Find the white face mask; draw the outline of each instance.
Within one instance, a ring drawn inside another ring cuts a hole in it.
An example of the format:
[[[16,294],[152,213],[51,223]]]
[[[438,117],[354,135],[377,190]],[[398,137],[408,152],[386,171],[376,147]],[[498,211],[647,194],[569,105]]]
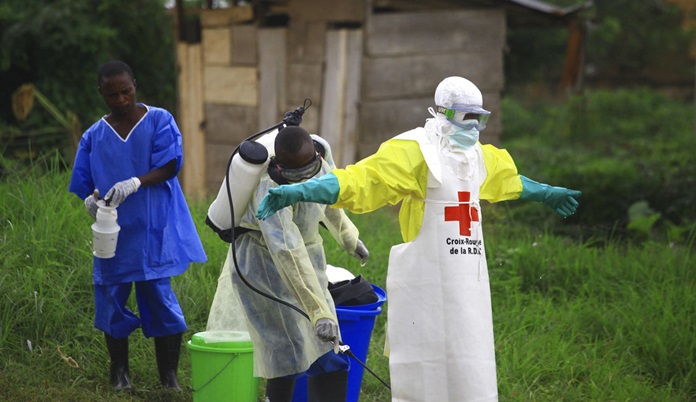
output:
[[[462,121],[461,125],[454,125],[452,130],[448,137],[448,139],[453,146],[463,148],[468,148],[474,145],[478,142],[479,138],[478,121],[474,119]]]

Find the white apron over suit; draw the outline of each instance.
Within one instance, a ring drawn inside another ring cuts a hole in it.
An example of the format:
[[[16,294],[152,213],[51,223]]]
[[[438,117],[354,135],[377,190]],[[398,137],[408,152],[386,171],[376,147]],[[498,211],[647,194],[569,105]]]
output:
[[[486,176],[482,152],[478,144],[464,151],[448,152],[432,152],[424,142],[422,133],[417,136],[430,170],[423,222],[419,234],[413,241],[395,246],[391,249],[387,285],[389,297],[388,308],[388,325],[389,343],[393,401],[497,401],[497,387],[490,290],[481,223],[479,200],[479,190]]]

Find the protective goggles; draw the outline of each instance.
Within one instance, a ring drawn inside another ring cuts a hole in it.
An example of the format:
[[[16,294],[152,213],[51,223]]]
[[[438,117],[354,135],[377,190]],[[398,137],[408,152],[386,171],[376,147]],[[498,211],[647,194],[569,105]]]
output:
[[[470,128],[472,119],[477,121],[476,128],[480,131],[485,129],[490,116],[490,111],[486,110],[479,106],[471,105],[453,104],[449,109],[442,106],[437,106],[437,112],[444,114],[448,121],[459,127],[466,128]]]
[[[289,182],[299,182],[313,177],[321,171],[322,163],[322,159],[320,153],[315,153],[314,158],[310,162],[303,166],[298,168],[285,168],[279,163],[276,165],[281,176]]]

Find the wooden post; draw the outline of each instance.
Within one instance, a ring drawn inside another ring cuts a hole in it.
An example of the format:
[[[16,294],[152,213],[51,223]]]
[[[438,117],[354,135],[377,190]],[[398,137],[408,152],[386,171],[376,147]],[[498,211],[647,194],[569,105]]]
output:
[[[360,95],[362,48],[362,30],[342,30],[327,31],[325,57],[326,69],[324,75],[320,129],[318,134],[327,140],[331,145],[335,162],[337,167],[342,167],[355,162],[357,154],[357,146],[358,136],[357,111]]]
[[[569,33],[567,46],[560,86],[560,95],[564,96],[570,91],[577,89],[577,85],[581,72],[583,57],[583,45],[585,34],[585,28],[583,22],[573,19],[569,24]]]
[[[287,29],[269,28],[267,29],[259,29],[257,42],[258,46],[259,92],[259,101],[258,124],[260,130],[274,125],[284,118],[286,93],[286,43]]]
[[[183,138],[184,160],[181,177],[183,185],[183,189],[186,196],[196,200],[201,199],[206,195],[205,148],[205,134],[203,128],[204,116],[201,45],[181,42],[177,45],[177,54],[179,69],[179,123]]]

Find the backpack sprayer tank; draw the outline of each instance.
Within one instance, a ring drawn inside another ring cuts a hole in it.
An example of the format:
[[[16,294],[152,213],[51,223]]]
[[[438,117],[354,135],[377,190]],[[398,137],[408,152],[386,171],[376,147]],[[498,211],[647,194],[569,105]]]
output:
[[[267,168],[270,156],[274,154],[274,143],[278,130],[273,131],[255,140],[246,140],[240,144],[239,152],[233,156],[228,173],[219,190],[217,197],[210,206],[208,212],[208,219],[218,228],[223,230],[232,229],[232,222],[238,225],[247,208],[261,175]],[[230,187],[234,212],[234,220],[232,220],[228,189],[227,176],[232,183]]]
[[[207,218],[218,228],[222,230],[232,229],[232,221],[237,226],[247,209],[252,196],[263,172],[267,170],[270,157],[275,155],[274,144],[278,130],[274,130],[255,140],[246,140],[240,144],[239,152],[233,156],[228,175],[231,183],[230,190],[234,215],[234,220],[231,219],[231,210],[229,200],[227,179],[223,180],[217,196],[209,208]],[[311,138],[323,148],[323,158],[331,167],[335,167],[329,143],[324,139],[312,133]]]

